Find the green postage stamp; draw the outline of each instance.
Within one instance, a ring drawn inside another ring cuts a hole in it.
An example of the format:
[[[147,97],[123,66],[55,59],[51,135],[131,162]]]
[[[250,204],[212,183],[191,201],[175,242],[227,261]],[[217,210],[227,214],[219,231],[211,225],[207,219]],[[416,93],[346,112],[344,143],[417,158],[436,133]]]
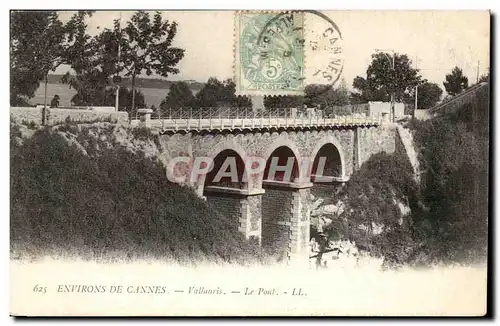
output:
[[[302,12],[235,12],[235,49],[234,53],[236,90],[239,95],[298,95],[303,94],[304,88],[304,17]]]

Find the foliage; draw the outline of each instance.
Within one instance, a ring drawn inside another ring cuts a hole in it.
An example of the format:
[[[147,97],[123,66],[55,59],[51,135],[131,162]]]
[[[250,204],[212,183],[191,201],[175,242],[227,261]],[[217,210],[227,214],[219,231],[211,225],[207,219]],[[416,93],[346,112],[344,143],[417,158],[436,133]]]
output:
[[[68,48],[74,46],[76,29],[75,21],[85,19],[91,12],[81,11],[73,15],[67,24],[62,24],[56,11],[12,11],[11,15],[10,30],[10,67],[11,105],[21,105],[28,99],[33,97],[35,92],[38,88],[41,80],[47,81],[48,73],[55,70],[60,64],[71,64],[73,58],[67,54]]]
[[[33,121],[32,120],[30,121],[24,119],[21,121],[21,125],[24,125],[28,127],[28,129],[30,129],[34,130],[38,128],[37,124]]]
[[[489,83],[490,81],[490,73],[488,73],[490,72],[486,73],[480,76],[479,81],[478,79],[478,83],[486,82]]]
[[[60,57],[62,53],[62,43],[64,39],[64,27],[58,16],[57,12],[51,11],[40,12],[32,11],[13,11],[11,14],[11,39],[10,43],[11,51],[11,103],[15,105],[18,100],[18,97],[23,95],[29,98],[33,97],[35,92],[39,85],[40,80],[44,79],[49,71],[53,71],[60,63]]]
[[[153,139],[157,137],[157,134],[154,134],[149,127],[136,127],[132,129],[131,132],[135,139],[142,140],[149,140]]]
[[[48,74],[62,64],[73,65],[81,53],[74,50],[81,48],[79,44],[85,34],[81,28],[84,24],[85,18],[92,15],[92,11],[79,11],[73,15],[67,23],[63,25],[56,11],[13,11],[11,15],[10,34],[10,65],[11,105],[19,105],[28,99],[33,97],[40,84],[41,79],[47,82]]]
[[[158,11],[151,18],[150,13],[143,11],[138,11],[132,16],[131,20],[127,23],[125,28],[121,29],[119,20],[115,20],[114,33],[118,35],[121,49],[120,67],[126,71],[125,76],[130,76],[132,79],[132,94],[135,95],[135,82],[136,76],[145,73],[148,77],[155,73],[163,77],[167,77],[172,74],[176,74],[180,71],[175,67],[184,56],[184,49],[173,47],[172,43],[177,32],[178,25],[175,21],[171,22],[167,20],[162,20],[162,14]],[[132,110],[136,107],[133,95],[132,106]]]
[[[195,104],[195,98],[192,91],[186,83],[181,81],[179,82],[175,82],[170,85],[169,92],[165,99],[161,102],[160,107],[163,113],[170,108],[191,107]]]
[[[418,109],[429,109],[435,106],[440,100],[443,92],[439,85],[435,83],[425,82],[418,87]]]
[[[468,87],[468,78],[463,75],[463,70],[458,67],[454,67],[451,73],[446,75],[446,80],[443,84],[445,88],[447,93],[453,96],[460,93]]]
[[[232,79],[221,81],[214,77],[210,77],[204,87],[196,94],[194,107],[253,107],[250,98],[246,96],[235,96],[236,86]]]
[[[78,144],[70,144],[59,132],[54,133],[46,129],[37,132],[21,145],[12,145],[11,174],[11,243],[13,247],[36,248],[38,256],[54,250],[93,259],[115,255],[122,259],[134,259],[146,257],[192,263],[201,259],[247,263],[257,256],[258,250],[247,242],[237,230],[237,221],[229,220],[213,210],[189,188],[169,183],[164,172],[164,168],[158,161],[145,157],[142,151],[134,154],[115,143],[111,146],[100,138],[92,136],[88,128],[78,133]]]
[[[68,72],[62,77],[61,81],[77,91],[71,100],[73,105],[101,105],[105,102],[106,92],[106,88],[109,84],[108,78],[116,71],[116,65],[113,60],[112,51],[112,47],[107,43],[110,38],[110,33],[105,30],[102,34],[92,37],[87,34],[87,25],[83,17],[79,17],[69,24],[74,24],[75,33],[70,36],[74,41],[73,45],[66,50],[66,56],[71,60],[71,67],[76,73],[76,75],[72,75]]]
[[[130,118],[135,117],[137,113],[137,108],[146,108],[147,106],[143,92],[139,90],[135,90],[135,97],[136,105],[134,109],[132,109],[132,101],[133,97],[132,90],[125,87],[120,86],[119,95],[119,111],[124,111],[128,112]],[[111,106],[115,106],[116,102],[116,92],[115,88],[107,88],[105,92],[105,101],[102,105]]]
[[[304,104],[304,97],[302,96],[288,95],[280,95],[278,96],[265,96],[264,99],[264,104],[265,108],[293,108],[302,107]]]
[[[346,86],[344,80],[337,89],[330,85],[321,85],[313,84],[305,86],[305,93],[304,104],[310,107],[318,107],[318,106],[322,108],[334,106],[342,106],[350,104],[349,91]]]
[[[161,116],[161,110],[158,106],[158,109],[155,105],[151,105],[150,109],[154,112],[152,112],[152,117],[155,118],[160,118]]]
[[[334,106],[341,106],[348,105],[350,101],[349,96],[349,91],[344,82],[337,88],[333,88],[333,85],[313,84],[307,85],[304,90],[305,95],[303,96],[292,95],[276,96],[264,96],[264,104],[266,108],[297,108],[305,105],[309,107],[320,107],[322,108]]]
[[[86,25],[82,22],[77,23],[78,31],[74,36],[76,43],[65,52],[74,57],[72,68],[77,72],[74,76],[67,73],[63,78],[63,82],[67,83],[78,92],[72,99],[73,105],[115,105],[114,96],[117,85],[111,82],[111,77],[120,74],[125,70],[125,76],[132,79],[131,91],[120,85],[119,110],[126,110],[131,117],[135,115],[137,107],[142,108],[146,106],[143,94],[136,90],[136,76],[145,73],[149,76],[156,73],[164,77],[179,72],[175,67],[184,55],[184,50],[170,46],[177,31],[177,23],[162,20],[161,13],[156,12],[152,20],[148,12],[138,11],[127,24],[125,28],[121,28],[119,19],[115,20],[113,29],[105,29],[99,34],[92,38],[86,34]],[[119,50],[120,46],[120,57],[118,58]]]
[[[390,101],[391,94],[394,93],[395,101],[402,102],[412,95],[416,86],[422,82],[418,69],[411,68],[411,61],[406,54],[394,53],[394,70],[392,66],[392,55],[387,53],[378,53],[372,55],[372,61],[367,70],[367,78],[356,76],[353,82],[353,87],[358,91],[352,94],[352,103],[365,103],[369,101],[382,101],[386,102]]]
[[[476,92],[476,98],[455,113],[425,121],[411,120],[409,126],[414,133],[415,147],[419,157],[421,176],[420,185],[414,182],[412,169],[407,158],[397,151],[390,155],[383,153],[374,155],[353,174],[348,182],[334,198],[343,202],[346,206],[342,214],[325,230],[332,240],[339,236],[356,242],[357,246],[377,256],[383,256],[386,266],[406,264],[417,265],[427,265],[435,263],[468,263],[480,261],[486,258],[488,242],[488,173],[489,131],[488,127],[489,89],[484,87],[481,92]],[[399,207],[400,203],[410,207],[410,213],[404,217]],[[384,226],[380,234],[372,231],[378,226]]]
[[[372,255],[385,257],[385,264],[392,265],[397,265],[405,263],[414,245],[412,237],[412,221],[410,216],[403,216],[398,203],[409,205],[413,210],[417,210],[418,194],[418,187],[413,178],[413,171],[408,159],[400,153],[388,154],[384,152],[374,155],[361,166],[360,170],[354,173],[346,185],[335,197],[341,199],[346,205],[343,213],[325,230],[329,237],[336,240],[338,237],[355,242],[360,249],[370,251]],[[373,232],[374,225],[383,226],[383,231],[379,235]]]
[[[427,121],[415,124],[417,142],[420,150],[423,175],[422,194],[429,211],[418,220],[419,231],[433,255],[440,259],[450,261],[463,261],[486,256],[488,212],[488,133],[477,132],[468,122],[462,121],[453,115],[440,119]]]

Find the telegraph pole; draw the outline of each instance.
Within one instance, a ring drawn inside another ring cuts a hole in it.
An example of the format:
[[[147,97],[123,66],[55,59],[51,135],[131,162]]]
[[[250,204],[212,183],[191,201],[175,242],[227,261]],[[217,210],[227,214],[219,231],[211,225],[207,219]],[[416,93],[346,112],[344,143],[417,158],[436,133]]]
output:
[[[117,64],[117,69],[118,67],[120,62],[121,48],[121,21],[122,15],[120,11],[119,22],[119,32],[118,45]],[[119,95],[120,83],[118,82],[116,86],[116,90],[115,107],[115,111],[119,112]],[[117,80],[119,79],[118,77]]]
[[[392,73],[395,74],[395,51],[392,49],[373,49],[377,52],[380,52],[384,54],[391,64]],[[395,122],[395,98],[394,89],[392,89],[391,92],[391,97],[390,110],[389,115],[391,116],[392,114],[392,122]],[[392,53],[392,57],[388,57],[390,56],[384,51],[391,51]]]
[[[476,83],[477,84],[479,80],[479,68],[480,62],[478,59],[477,68]]]
[[[413,117],[415,117],[415,114],[418,107],[418,83],[415,88],[415,104],[414,106]],[[416,70],[418,70],[418,55],[416,55]]]

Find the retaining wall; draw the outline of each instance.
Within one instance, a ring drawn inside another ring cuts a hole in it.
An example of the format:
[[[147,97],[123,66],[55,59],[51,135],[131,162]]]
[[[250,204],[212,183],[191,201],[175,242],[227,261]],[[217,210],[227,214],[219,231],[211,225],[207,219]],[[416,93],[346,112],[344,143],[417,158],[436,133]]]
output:
[[[106,121],[121,124],[128,124],[128,113],[123,111],[115,112],[96,111],[92,110],[72,109],[47,108],[46,113],[46,125],[55,125],[63,123],[68,119],[74,121],[83,123],[90,122]],[[11,119],[12,119],[19,123],[34,123],[37,125],[42,125],[42,108],[28,107],[10,107],[10,113]]]

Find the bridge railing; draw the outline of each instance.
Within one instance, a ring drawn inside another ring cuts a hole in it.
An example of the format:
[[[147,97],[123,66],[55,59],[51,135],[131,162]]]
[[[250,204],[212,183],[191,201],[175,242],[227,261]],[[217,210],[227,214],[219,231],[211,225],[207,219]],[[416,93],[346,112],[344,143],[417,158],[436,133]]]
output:
[[[161,116],[152,118],[151,125],[160,127],[166,129],[189,129],[218,128],[222,129],[229,128],[280,127],[303,126],[339,125],[362,124],[377,124],[381,123],[381,117],[367,116],[361,113],[342,112],[328,108],[321,110],[314,108],[269,108],[257,110],[250,108],[239,108],[223,107],[221,108],[173,108],[164,110]]]

